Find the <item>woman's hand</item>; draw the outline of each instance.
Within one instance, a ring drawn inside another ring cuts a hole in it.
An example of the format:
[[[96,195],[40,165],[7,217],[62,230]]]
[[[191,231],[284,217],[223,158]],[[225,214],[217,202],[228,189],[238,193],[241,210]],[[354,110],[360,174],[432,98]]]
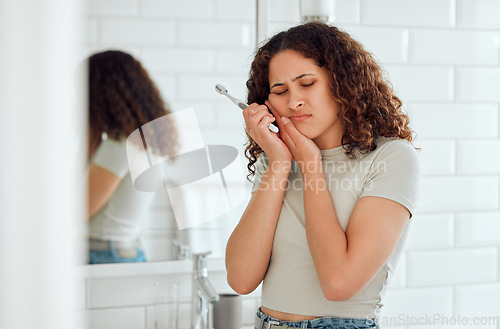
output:
[[[279,135],[269,130],[268,125],[277,120],[268,112],[268,108],[264,105],[260,105],[256,103],[253,103],[243,110],[243,115],[245,120],[247,133],[263,150],[269,158],[270,162],[286,162],[291,163],[292,155],[286,144],[280,139]]]
[[[287,117],[280,117],[279,115],[272,106],[268,100],[266,104],[276,118],[278,118],[277,123],[280,130],[280,136],[282,140],[286,145],[292,154],[300,169],[303,174],[313,171],[321,170],[321,152],[315,143],[309,138],[303,135]]]

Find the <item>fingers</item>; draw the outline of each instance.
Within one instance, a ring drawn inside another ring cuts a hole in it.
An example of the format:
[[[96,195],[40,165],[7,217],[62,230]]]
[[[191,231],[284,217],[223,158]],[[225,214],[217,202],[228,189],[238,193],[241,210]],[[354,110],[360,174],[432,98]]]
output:
[[[267,125],[270,123],[275,121],[275,119],[268,111],[266,106],[253,103],[243,110],[243,113],[246,125],[247,131],[250,135],[256,130],[265,131],[263,130],[268,130]]]

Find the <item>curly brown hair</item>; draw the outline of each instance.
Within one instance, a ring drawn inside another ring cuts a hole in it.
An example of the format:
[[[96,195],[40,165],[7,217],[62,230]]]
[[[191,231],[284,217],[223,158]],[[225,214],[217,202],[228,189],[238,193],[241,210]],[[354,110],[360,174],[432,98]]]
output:
[[[250,77],[246,84],[248,89],[248,104],[255,103],[263,104],[270,94],[269,75],[269,64],[274,55],[286,50],[293,50],[305,57],[314,60],[315,64],[325,69],[329,74],[331,81],[331,89],[333,97],[341,104],[338,116],[343,127],[342,144],[346,155],[351,159],[355,158],[354,151],[357,147],[362,154],[375,150],[377,146],[375,142],[378,136],[395,137],[412,142],[414,133],[409,126],[409,118],[402,110],[402,102],[395,94],[389,82],[384,78],[382,70],[370,53],[365,50],[362,45],[345,32],[340,30],[336,27],[319,22],[311,22],[293,27],[274,36],[258,49],[251,66]],[[254,165],[259,155],[263,152],[259,145],[247,134],[249,140],[244,154],[250,162],[247,166],[251,176],[255,174]]]
[[[177,132],[172,121],[167,118],[162,121],[162,125],[145,125],[153,120],[171,113],[161,96],[160,93],[141,63],[130,55],[121,51],[112,50],[90,55],[88,62],[88,103],[89,109],[88,116],[90,140],[89,150],[92,154],[101,142],[102,133],[106,133],[108,137],[114,140],[120,140],[125,138],[138,128],[141,128],[142,140],[138,142],[148,147],[155,153],[171,155],[175,152]]]

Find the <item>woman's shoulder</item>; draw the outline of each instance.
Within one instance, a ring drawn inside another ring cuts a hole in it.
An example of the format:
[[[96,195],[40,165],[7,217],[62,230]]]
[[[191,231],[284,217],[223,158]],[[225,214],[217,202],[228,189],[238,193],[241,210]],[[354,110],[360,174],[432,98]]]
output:
[[[420,151],[412,143],[407,140],[401,138],[393,137],[379,136],[376,141],[377,147],[373,152],[386,154],[395,152],[408,155],[412,154],[416,154]]]

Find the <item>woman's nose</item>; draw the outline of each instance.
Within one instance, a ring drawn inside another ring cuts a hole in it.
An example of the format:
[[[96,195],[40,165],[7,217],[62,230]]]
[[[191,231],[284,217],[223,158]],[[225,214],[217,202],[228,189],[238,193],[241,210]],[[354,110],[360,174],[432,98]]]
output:
[[[296,93],[290,92],[289,106],[291,110],[297,110],[301,109],[304,105],[305,102],[303,98],[299,93],[295,92]]]

